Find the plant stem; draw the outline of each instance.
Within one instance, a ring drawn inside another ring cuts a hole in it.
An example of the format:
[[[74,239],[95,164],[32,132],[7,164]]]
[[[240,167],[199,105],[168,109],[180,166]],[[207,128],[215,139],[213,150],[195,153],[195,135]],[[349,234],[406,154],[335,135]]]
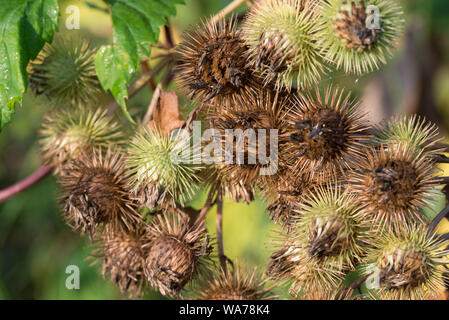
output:
[[[248,0],[233,0],[229,5],[224,8],[218,13],[213,17],[212,17],[210,21],[213,25],[214,24],[221,19],[225,17],[232,12],[245,3]]]
[[[143,59],[142,63],[141,63],[144,73],[146,73],[150,71],[150,69],[148,65],[148,59]],[[149,88],[153,91],[156,89],[156,86],[152,78],[150,78],[147,83],[148,83]]]
[[[428,228],[428,234],[432,233],[436,228],[441,221],[449,214],[449,206],[448,206],[440,212],[432,221],[429,225]]]
[[[164,26],[165,36],[166,36],[167,48],[170,49],[174,47],[175,46],[174,43],[169,22]]]
[[[224,253],[223,236],[222,224],[223,222],[223,194],[221,188],[218,190],[217,199],[217,205],[216,226],[216,230],[217,240],[219,259],[221,267],[224,272],[226,272],[227,266],[227,259]]]
[[[195,221],[195,224],[199,224],[200,222],[204,220],[207,214],[210,210],[213,205],[214,205],[216,201],[213,201],[213,199],[217,189],[217,185],[215,184],[213,184],[210,190],[204,206],[201,210],[197,217]]]
[[[145,125],[149,123],[155,109],[158,104],[160,96],[162,89],[162,85],[159,83],[154,91],[153,96],[146,113],[143,120],[143,124]]]
[[[351,286],[343,291],[339,298],[339,300],[343,300],[347,298],[352,292],[360,288],[360,287],[371,275],[370,273],[362,278],[352,283]]]
[[[47,166],[41,166],[38,170],[26,178],[0,191],[0,202],[2,202],[25,190],[29,188],[40,181],[52,172],[53,167]]]

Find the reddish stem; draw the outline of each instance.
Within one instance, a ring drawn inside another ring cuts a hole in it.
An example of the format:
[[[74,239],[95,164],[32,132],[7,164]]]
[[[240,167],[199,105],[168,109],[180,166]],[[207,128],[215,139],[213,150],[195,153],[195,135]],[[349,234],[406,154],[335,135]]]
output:
[[[213,184],[211,188],[207,197],[206,202],[204,206],[201,210],[198,216],[195,221],[196,224],[200,223],[205,219],[206,215],[214,204],[215,204],[215,201],[213,200],[215,193],[217,189],[217,185]]]
[[[21,181],[2,190],[0,190],[0,202],[2,202],[25,190],[29,188],[40,181],[52,172],[53,167],[47,166],[41,166],[38,170],[26,178]]]
[[[227,266],[227,259],[224,253],[223,234],[222,221],[223,223],[223,196],[221,188],[218,191],[217,200],[217,204],[216,227],[217,240],[219,259],[221,267],[224,272],[226,272]]]
[[[174,43],[171,31],[169,24],[164,25],[165,33],[167,44],[168,49],[170,49],[174,47],[175,46]]]

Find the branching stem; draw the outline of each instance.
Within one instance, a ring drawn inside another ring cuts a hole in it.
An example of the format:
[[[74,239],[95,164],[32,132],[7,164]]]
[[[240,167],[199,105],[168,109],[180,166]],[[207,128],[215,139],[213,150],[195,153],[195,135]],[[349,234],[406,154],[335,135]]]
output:
[[[43,179],[51,173],[54,167],[48,166],[42,166],[35,172],[26,178],[0,191],[0,203],[12,197],[17,194],[26,190],[37,183]]]
[[[213,200],[217,189],[217,185],[215,183],[211,188],[208,195],[206,202],[204,206],[201,210],[197,218],[195,224],[197,224],[204,220],[207,214],[210,210],[213,205],[214,205],[216,201]]]
[[[211,18],[210,22],[213,24],[225,17],[232,12],[245,3],[247,3],[247,0],[233,0],[229,5],[224,8],[218,13],[213,17]]]
[[[146,113],[143,120],[143,124],[145,125],[149,123],[156,107],[157,107],[160,96],[162,89],[162,85],[159,83],[154,91],[153,96]]]
[[[441,221],[448,215],[449,215],[449,206],[448,206],[440,212],[432,221],[429,225],[428,228],[428,234],[431,234],[436,228]]]
[[[221,267],[224,272],[226,272],[227,268],[227,259],[224,253],[223,234],[223,195],[221,188],[218,190],[217,199],[217,205],[216,226],[216,230],[217,240],[219,259]]]
[[[363,283],[372,275],[370,274],[368,274],[352,283],[350,287],[344,290],[340,296],[339,299],[342,300],[346,299],[352,292],[360,288]]]

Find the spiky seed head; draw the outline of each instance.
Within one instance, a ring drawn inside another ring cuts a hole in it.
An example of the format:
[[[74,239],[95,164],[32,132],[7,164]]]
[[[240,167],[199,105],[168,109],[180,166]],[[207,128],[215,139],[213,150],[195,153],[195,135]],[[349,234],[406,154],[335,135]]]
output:
[[[299,207],[295,230],[289,234],[279,233],[277,237],[273,237],[272,246],[277,248],[270,258],[266,271],[271,280],[284,280],[289,279],[293,281],[290,292],[311,292],[315,290],[331,290],[342,281],[346,272],[354,268],[364,255],[365,250],[362,244],[367,240],[367,224],[363,221],[359,207],[353,196],[349,192],[338,187],[325,186],[315,188]]]
[[[63,109],[53,110],[45,116],[40,131],[40,143],[43,156],[43,160],[46,165],[55,166],[55,170],[57,174],[64,174],[64,169],[71,160],[75,160],[83,152],[88,153],[94,148],[101,147],[104,151],[111,145],[121,145],[124,141],[124,135],[118,122],[111,116],[107,115],[107,111],[102,109],[93,110],[83,107],[71,109]]]
[[[387,59],[392,56],[394,48],[398,47],[398,41],[404,29],[403,11],[397,1],[383,0],[330,0],[325,2],[319,20],[324,26],[319,33],[319,42],[326,59],[335,64],[338,68],[342,68],[348,73],[362,74],[374,71],[379,68],[381,64],[387,64]]]
[[[369,136],[366,132],[368,127],[366,122],[363,118],[359,102],[350,99],[350,93],[336,88],[328,87],[323,96],[317,87],[315,97],[311,92],[307,92],[298,99],[295,107],[290,113],[288,120],[289,126],[286,133],[289,137],[289,141],[286,145],[285,151],[288,155],[288,160],[292,165],[292,170],[299,176],[307,176],[311,179],[324,182],[329,181],[329,178],[337,176],[343,171],[359,161],[363,150],[369,140]]]
[[[269,1],[261,1],[253,5],[243,25],[243,37],[249,48],[248,53],[249,66],[257,70],[264,81],[265,85],[273,85],[278,89],[290,89],[295,79],[298,89],[317,83],[325,69],[317,42],[316,36],[322,25],[317,22],[320,9],[320,2],[312,0],[271,0]]]
[[[265,272],[269,280],[278,281],[287,279],[292,276],[290,273],[296,263],[292,257],[292,253],[302,250],[299,248],[295,247],[295,242],[291,239],[286,239],[285,234],[278,231],[277,236],[272,239],[271,245],[275,251],[271,255],[268,262],[266,267]]]
[[[51,45],[46,44],[35,60],[30,63],[29,68],[29,77],[30,85],[35,94],[39,95],[43,94],[49,98],[53,106],[59,107],[64,107],[74,105],[89,105],[93,103],[101,92],[101,86],[96,74],[94,60],[96,49],[91,46],[89,42],[83,39],[69,38],[56,38]]]
[[[260,191],[268,203],[267,210],[271,219],[282,227],[283,231],[292,232],[296,225],[297,220],[300,218],[296,209],[300,206],[305,198],[317,185],[316,181],[306,179],[305,176],[297,177],[288,169],[284,169],[278,175],[278,179],[271,181],[265,185],[259,185]]]
[[[63,193],[62,201],[65,205],[64,210],[66,221],[76,230],[80,230],[84,233],[88,233],[92,237],[100,226],[109,228],[114,231],[133,231],[140,220],[140,215],[136,210],[136,205],[129,197],[130,192],[125,171],[123,155],[118,151],[114,152],[109,148],[104,156],[101,149],[95,150],[88,154],[84,153],[72,162],[68,175],[61,176],[59,180]]]
[[[183,214],[181,215],[170,212],[165,212],[164,214],[158,215],[152,220],[148,228],[149,240],[144,269],[145,275],[151,286],[160,291],[161,294],[174,297],[179,295],[184,286],[201,272],[201,268],[205,266],[205,259],[211,251],[209,245],[204,223],[190,225],[188,216]]]
[[[428,205],[433,198],[432,190],[436,185],[432,179],[435,168],[435,164],[414,148],[402,143],[396,144],[381,145],[379,148],[371,147],[361,159],[359,164],[348,177],[352,190],[364,208],[363,213],[366,218],[373,222],[373,227],[390,228],[396,226],[401,228],[412,222],[422,221],[424,217],[420,208]]]
[[[198,189],[201,178],[200,172],[204,167],[199,159],[200,152],[198,151],[198,147],[194,145],[193,152],[190,148],[191,137],[184,135],[185,131],[175,131],[168,135],[163,135],[159,129],[151,130],[147,127],[140,126],[130,141],[127,150],[126,168],[130,176],[129,182],[131,186],[132,195],[141,205],[149,207],[151,209],[157,206],[164,206],[168,204],[183,204],[187,201],[191,200],[195,193]]]
[[[382,144],[386,144],[403,143],[418,150],[426,150],[423,152],[430,156],[439,151],[432,150],[428,148],[431,147],[439,141],[438,137],[439,131],[436,125],[417,115],[401,115],[399,116],[395,116],[377,126],[375,132],[375,142]]]
[[[233,267],[225,270],[221,268],[213,273],[202,278],[195,292],[194,298],[200,300],[264,300],[275,299],[276,297],[271,291],[272,288],[266,288],[266,281],[258,271],[257,268],[251,270],[237,261],[235,261]]]
[[[318,263],[324,266],[328,265],[342,269],[352,269],[360,261],[364,254],[365,250],[362,243],[367,241],[368,237],[366,230],[370,227],[362,217],[359,205],[355,197],[345,190],[340,187],[327,186],[325,187],[319,187],[309,194],[301,205],[298,210],[299,219],[296,228],[296,242],[304,247],[307,253],[311,258],[316,259]]]
[[[316,258],[312,258],[307,252],[306,248],[294,246],[291,246],[287,252],[288,257],[284,258],[294,265],[289,272],[289,278],[293,281],[289,291],[292,293],[302,290],[308,292],[314,290],[318,287],[324,290],[331,290],[340,284],[343,280],[345,275],[344,271],[335,265],[327,264],[321,264]]]
[[[298,238],[290,233],[277,232],[275,236],[273,236],[270,244],[274,252],[271,256],[267,265],[266,273],[270,280],[278,281],[291,280],[292,282],[289,292],[294,295],[296,292],[312,290],[319,288],[323,290],[330,290],[338,285],[343,279],[345,274],[343,269],[338,264],[325,263],[321,260],[309,255],[305,246]]]
[[[215,110],[208,115],[220,137],[222,151],[220,156],[221,160],[217,166],[218,176],[225,182],[224,189],[232,189],[236,186],[241,186],[251,194],[257,179],[271,179],[276,173],[281,161],[278,156],[278,143],[277,138],[282,127],[283,119],[285,115],[286,100],[268,90],[259,90],[257,94],[249,98],[238,97],[235,104],[232,100],[223,101]],[[264,161],[260,161],[265,157]]]
[[[379,298],[396,300],[400,299],[413,300],[419,300],[437,295],[444,287],[445,271],[444,265],[449,263],[447,256],[449,252],[444,248],[447,248],[449,243],[440,239],[434,234],[429,234],[422,226],[410,226],[409,228],[405,228],[383,232],[382,235],[377,237],[367,257],[368,264],[365,268],[365,273],[369,274],[377,280],[378,287],[375,293]]]
[[[145,242],[145,238],[140,228],[134,232],[127,233],[119,232],[113,232],[105,234],[99,242],[100,246],[91,253],[91,258],[95,259],[94,264],[98,263],[102,263],[102,274],[104,279],[109,278],[111,282],[118,286],[121,292],[131,298],[142,296],[145,283],[144,271],[143,273],[145,253],[142,246]]]
[[[247,47],[241,37],[241,31],[237,29],[237,19],[231,18],[228,22],[223,18],[216,23],[209,21],[189,32],[185,34],[185,39],[183,43],[179,45],[177,51],[180,64],[179,69],[179,78],[182,86],[186,88],[192,97],[197,96],[204,102],[216,97],[219,101],[222,98],[237,95],[244,95],[247,91],[251,91],[260,86],[252,72],[246,65],[246,53]]]

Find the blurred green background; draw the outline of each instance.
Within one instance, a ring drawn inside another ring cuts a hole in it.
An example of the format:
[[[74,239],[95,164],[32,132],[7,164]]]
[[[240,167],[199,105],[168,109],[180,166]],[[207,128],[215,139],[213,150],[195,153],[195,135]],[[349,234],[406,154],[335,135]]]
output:
[[[86,258],[90,251],[88,240],[71,231],[64,223],[59,213],[58,194],[54,177],[47,177],[34,187],[0,204],[0,299],[125,299],[110,282],[102,280],[98,266],[89,268]],[[449,39],[447,32],[449,25],[449,0],[409,0],[401,2],[406,10],[407,30],[402,41],[402,48],[388,66],[377,72],[362,78],[347,77],[336,72],[326,77],[324,83],[336,83],[351,89],[362,98],[372,121],[376,122],[394,113],[402,112],[419,113],[438,123],[446,136],[449,123]],[[41,158],[37,142],[37,133],[42,116],[48,111],[47,101],[43,98],[37,99],[29,92],[24,98],[23,106],[18,108],[11,125],[7,126],[0,135],[0,190],[34,172],[40,165]],[[258,265],[263,269],[270,254],[267,245],[271,234],[275,228],[264,211],[265,205],[259,199],[249,205],[224,202],[224,240],[225,252],[231,259],[245,260],[250,267]],[[72,3],[81,8],[81,30],[73,31],[91,39],[98,45],[111,41],[112,29],[110,17],[103,12],[86,6],[84,1],[60,1],[62,17],[59,32],[69,32],[64,28],[65,8]],[[185,6],[178,6],[178,16],[171,21],[177,42],[182,31],[217,12],[228,4],[230,0],[186,0]],[[132,114],[143,114],[151,98],[151,91],[146,88],[128,102]],[[80,290],[67,290],[65,284],[67,275],[65,271],[68,265],[77,265],[80,269]],[[208,214],[208,227],[210,232],[215,233],[215,209]],[[206,199],[204,194],[191,203],[196,208],[200,208]],[[162,299],[159,294],[149,292],[144,299]],[[110,97],[99,97],[99,105],[105,104]],[[434,210],[439,210],[443,204],[440,198]],[[285,286],[277,289],[284,298]],[[102,1],[91,1],[103,6]]]

